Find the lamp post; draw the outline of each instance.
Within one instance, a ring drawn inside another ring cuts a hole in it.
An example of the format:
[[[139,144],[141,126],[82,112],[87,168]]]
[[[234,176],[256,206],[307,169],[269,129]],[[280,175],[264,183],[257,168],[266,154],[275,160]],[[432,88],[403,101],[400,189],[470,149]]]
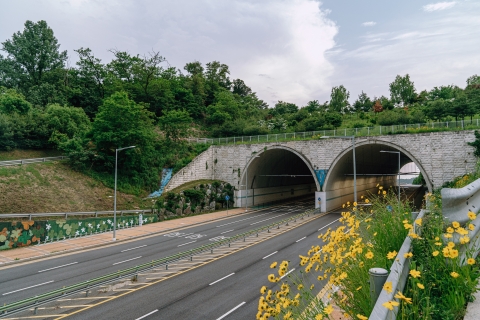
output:
[[[246,168],[246,174],[245,191],[245,197],[246,201],[245,212],[248,212],[248,167],[249,159],[257,158],[261,156],[258,155],[257,156],[251,157],[251,158],[247,156],[246,159],[247,159]]]
[[[354,202],[357,202],[357,192],[356,173],[356,167],[355,148],[355,136],[323,136],[319,138],[326,139],[331,139],[329,138],[336,139],[351,139],[352,141],[353,164],[353,168],[354,186]]]
[[[128,149],[135,148],[135,146],[130,146],[128,147],[127,147],[116,149],[115,158],[115,173],[114,192],[114,212],[113,231],[113,236],[112,241],[116,241],[116,200],[117,180],[117,169],[118,151],[120,151]]]
[[[400,163],[401,153],[398,151],[388,151],[382,150],[379,152],[384,153],[393,153],[398,154],[398,188],[398,201],[400,205],[400,168],[401,170]]]

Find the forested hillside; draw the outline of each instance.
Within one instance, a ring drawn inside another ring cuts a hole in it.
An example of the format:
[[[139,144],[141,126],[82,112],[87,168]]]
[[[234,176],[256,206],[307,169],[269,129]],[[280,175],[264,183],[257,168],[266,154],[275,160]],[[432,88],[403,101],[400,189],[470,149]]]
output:
[[[305,106],[279,100],[274,106],[267,106],[243,80],[232,78],[228,66],[217,61],[204,64],[198,61],[188,62],[182,69],[169,65],[167,59],[158,52],[137,54],[111,49],[112,61],[100,61],[89,48],[80,48],[70,53],[63,51],[52,30],[45,21],[26,21],[24,29],[1,43],[0,62],[0,150],[23,149],[58,149],[70,156],[72,167],[87,173],[108,185],[112,185],[116,148],[136,145],[135,149],[126,150],[119,153],[120,188],[127,192],[136,193],[157,188],[160,170],[166,166],[180,168],[206,147],[187,144],[183,137],[217,137],[314,130],[335,128],[414,123],[469,118],[480,112],[480,76],[474,75],[467,79],[465,88],[449,85],[436,87],[428,91],[417,92],[409,75],[397,76],[389,85],[390,97],[374,97],[362,92],[354,102],[347,89],[342,85],[332,88],[330,101],[322,103],[316,100],[307,102]],[[74,57],[75,65],[67,65],[68,54]]]

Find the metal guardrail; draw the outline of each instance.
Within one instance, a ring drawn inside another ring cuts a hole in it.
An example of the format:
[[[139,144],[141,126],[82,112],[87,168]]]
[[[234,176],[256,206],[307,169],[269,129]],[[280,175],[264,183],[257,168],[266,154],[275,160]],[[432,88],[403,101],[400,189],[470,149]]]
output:
[[[392,290],[389,294],[386,290],[381,290],[380,294],[369,317],[370,320],[392,320],[396,319],[398,307],[394,307],[394,310],[389,310],[382,305],[388,301],[395,300],[394,296],[398,291],[402,292],[406,284],[410,269],[410,258],[407,258],[403,255],[411,251],[412,240],[408,235],[402,245],[392,265],[386,282],[392,282]],[[416,218],[423,218],[426,211],[422,209]],[[417,225],[414,223],[415,229]]]
[[[69,157],[65,156],[59,156],[55,157],[36,158],[28,159],[14,160],[4,161],[0,161],[0,167],[3,166],[8,166],[19,165],[35,163],[44,162],[54,161],[67,159]]]
[[[113,215],[115,211],[96,211],[94,212],[72,212],[50,213],[21,213],[9,214],[11,213],[6,214],[0,213],[0,220],[3,218],[29,218],[30,221],[34,217],[46,217],[59,216],[67,218],[69,216],[84,216],[91,215],[97,217],[100,215]],[[137,210],[117,210],[117,215],[123,216],[123,214],[146,213],[151,213],[153,209],[141,209]]]
[[[133,267],[122,270],[66,287],[58,289],[39,295],[1,306],[0,307],[0,316],[3,317],[8,313],[22,311],[27,309],[33,306],[37,306],[41,303],[46,303],[54,300],[59,297],[69,294],[73,294],[94,288],[104,284],[110,283],[122,278],[137,276],[139,272],[141,272],[152,269],[156,267],[170,264],[170,263],[192,257],[201,253],[214,250],[214,249],[231,243],[248,237],[266,231],[284,224],[288,225],[288,222],[295,221],[311,214],[317,213],[318,209],[313,209],[286,219],[240,234],[235,235],[235,236],[189,250],[170,256],[156,260]]]
[[[284,133],[261,135],[218,138],[188,138],[187,141],[192,142],[217,145],[225,144],[250,143],[271,142],[312,139],[316,136],[374,136],[401,133],[408,133],[408,130],[421,129],[444,129],[445,131],[452,130],[463,130],[480,128],[480,119],[476,119],[472,122],[466,121],[458,121],[438,122],[396,125],[338,129],[303,132]]]

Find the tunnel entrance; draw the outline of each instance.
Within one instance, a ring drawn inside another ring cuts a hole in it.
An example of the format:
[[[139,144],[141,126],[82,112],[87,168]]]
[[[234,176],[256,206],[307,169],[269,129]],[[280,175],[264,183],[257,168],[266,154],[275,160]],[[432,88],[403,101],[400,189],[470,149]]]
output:
[[[387,189],[391,187],[398,192],[399,183],[398,178],[402,179],[400,172],[402,167],[409,163],[414,163],[426,180],[424,186],[417,186],[409,185],[410,190],[407,190],[407,185],[400,185],[400,194],[403,201],[408,196],[408,200],[413,202],[417,206],[421,205],[421,201],[426,190],[432,190],[432,185],[420,163],[409,153],[405,150],[395,145],[383,142],[373,141],[366,141],[355,145],[356,185],[357,200],[359,201],[362,195],[367,196],[372,193],[377,193],[377,183]],[[348,201],[354,202],[354,193],[353,146],[345,150],[333,161],[327,174],[323,188],[315,197],[326,199],[321,211],[327,211],[341,206]]]
[[[286,147],[276,146],[253,154],[248,158],[248,162],[242,173],[238,189],[235,193],[235,203],[237,207],[254,206],[258,206],[263,204],[296,198],[309,195],[313,195],[315,191],[319,190],[318,182],[314,177],[314,172],[311,165],[308,160],[296,151]]]

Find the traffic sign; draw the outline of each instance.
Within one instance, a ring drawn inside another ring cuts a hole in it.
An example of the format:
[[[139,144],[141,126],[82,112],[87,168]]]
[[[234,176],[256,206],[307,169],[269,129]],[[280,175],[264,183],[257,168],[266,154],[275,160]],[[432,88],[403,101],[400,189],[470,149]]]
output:
[[[228,202],[230,198],[227,194],[225,197],[226,202],[227,200]]]

